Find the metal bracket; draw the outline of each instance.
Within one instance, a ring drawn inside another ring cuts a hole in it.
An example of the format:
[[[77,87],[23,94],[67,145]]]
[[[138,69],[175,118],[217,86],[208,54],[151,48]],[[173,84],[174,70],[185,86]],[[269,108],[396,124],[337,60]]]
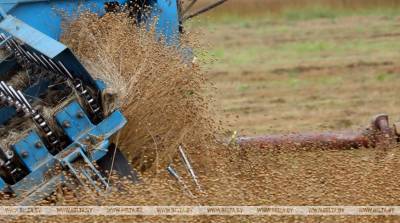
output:
[[[96,186],[96,181],[101,183],[106,189],[106,191],[109,187],[109,185],[98,170],[97,170],[83,151],[81,147],[77,147],[65,157],[61,160],[61,164],[69,168],[70,172],[74,175],[81,185],[86,185],[82,178],[82,175],[97,191],[101,191],[97,184]],[[76,159],[80,157],[82,157],[82,158],[85,163],[85,165],[79,165],[78,167],[74,167],[74,165],[77,165]],[[95,176],[98,180],[95,179],[91,176]]]

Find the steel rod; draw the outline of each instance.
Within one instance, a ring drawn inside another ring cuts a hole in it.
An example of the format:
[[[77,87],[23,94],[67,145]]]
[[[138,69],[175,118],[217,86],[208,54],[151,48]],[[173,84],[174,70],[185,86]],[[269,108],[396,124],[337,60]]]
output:
[[[319,133],[308,133],[286,134],[269,135],[249,137],[239,137],[235,140],[239,146],[245,148],[259,148],[282,149],[287,149],[289,150],[294,149],[307,148],[330,149],[352,149],[366,147],[375,147],[379,144],[387,143],[395,139],[395,130],[389,126],[389,120],[387,115],[382,114],[375,116],[370,127],[364,130],[360,131],[325,132]]]

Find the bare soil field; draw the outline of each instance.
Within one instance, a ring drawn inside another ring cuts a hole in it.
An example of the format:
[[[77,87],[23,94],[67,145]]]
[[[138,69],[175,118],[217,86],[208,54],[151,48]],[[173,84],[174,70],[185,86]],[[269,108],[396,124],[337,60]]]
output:
[[[356,129],[368,124],[373,114],[387,113],[394,119],[399,118],[398,91],[400,84],[400,46],[398,42],[400,29],[398,17],[372,16],[346,16],[330,19],[318,19],[293,21],[281,20],[273,20],[263,17],[252,19],[204,23],[199,25],[207,35],[207,42],[211,57],[216,58],[216,62],[209,67],[209,76],[215,83],[217,94],[216,100],[224,120],[231,122],[233,128],[245,134],[257,134],[283,132],[343,129]]]

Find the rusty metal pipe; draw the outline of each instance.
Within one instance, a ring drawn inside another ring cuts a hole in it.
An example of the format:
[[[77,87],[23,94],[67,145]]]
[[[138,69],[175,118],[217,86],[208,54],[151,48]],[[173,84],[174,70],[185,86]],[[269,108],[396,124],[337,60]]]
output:
[[[238,137],[237,143],[242,147],[276,148],[304,148],[319,147],[323,149],[345,149],[365,147],[370,147],[374,145],[373,141],[368,137],[362,133],[358,132],[327,132],[325,133],[308,133],[298,134],[276,135],[272,135],[253,137]]]
[[[365,147],[374,147],[381,143],[385,143],[393,139],[394,129],[390,127],[389,120],[387,115],[376,115],[373,120],[370,127],[362,131],[327,132],[319,133],[306,133],[292,134],[270,135],[254,137],[238,137],[237,142],[240,147],[249,147],[279,149],[292,149],[307,148],[330,149],[349,149]]]

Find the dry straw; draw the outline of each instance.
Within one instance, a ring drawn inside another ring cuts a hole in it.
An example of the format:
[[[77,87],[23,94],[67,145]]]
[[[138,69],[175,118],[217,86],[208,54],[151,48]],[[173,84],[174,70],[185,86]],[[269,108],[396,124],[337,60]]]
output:
[[[209,114],[208,99],[203,95],[206,88],[206,81],[198,66],[183,61],[181,54],[176,47],[167,47],[162,40],[156,38],[153,31],[134,24],[133,20],[124,14],[108,14],[100,18],[90,13],[84,13],[75,20],[66,25],[62,41],[73,50],[94,77],[104,80],[108,87],[105,96],[104,105],[108,111],[120,107],[128,120],[128,124],[120,134],[119,145],[124,152],[128,153],[135,167],[141,170],[148,169],[153,166],[164,169],[171,160],[175,157],[179,144],[184,144],[189,148],[205,149],[208,143],[214,139],[214,126]]]

